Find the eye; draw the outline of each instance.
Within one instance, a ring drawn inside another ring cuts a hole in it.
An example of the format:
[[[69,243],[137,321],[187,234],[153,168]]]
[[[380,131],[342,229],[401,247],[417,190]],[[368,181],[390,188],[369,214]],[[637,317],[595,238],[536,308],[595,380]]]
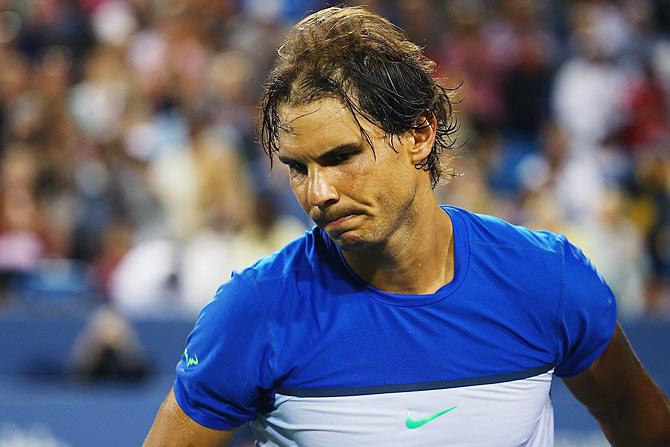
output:
[[[307,173],[307,169],[305,165],[301,163],[297,162],[289,162],[288,165],[291,174],[294,175],[306,175]]]
[[[325,161],[327,165],[338,165],[343,163],[349,160],[354,154],[354,152],[343,152],[341,153],[336,153],[329,156],[328,157]]]

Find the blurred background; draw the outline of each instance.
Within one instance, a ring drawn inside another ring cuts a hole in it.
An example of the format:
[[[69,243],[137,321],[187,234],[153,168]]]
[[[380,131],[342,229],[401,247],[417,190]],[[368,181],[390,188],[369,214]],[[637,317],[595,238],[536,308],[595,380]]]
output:
[[[232,272],[279,248],[311,226],[291,195],[283,166],[272,168],[255,140],[257,104],[265,76],[285,31],[305,14],[333,3],[316,0],[0,0],[0,421],[0,447],[37,446],[139,446],[171,382],[188,333],[199,310]],[[670,0],[532,1],[528,0],[376,1],[360,2],[396,23],[438,63],[443,85],[455,90],[459,148],[447,156],[459,175],[436,189],[441,201],[505,218],[515,223],[564,233],[590,256],[618,297],[620,317],[638,353],[667,394],[670,389],[670,135]],[[552,391],[556,409],[557,446],[606,446],[595,424],[559,381]],[[250,445],[244,430],[235,445]]]

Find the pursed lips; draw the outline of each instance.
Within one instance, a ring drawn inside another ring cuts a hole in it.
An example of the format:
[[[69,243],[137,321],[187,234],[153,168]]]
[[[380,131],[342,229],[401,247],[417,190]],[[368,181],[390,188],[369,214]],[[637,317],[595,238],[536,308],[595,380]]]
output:
[[[345,213],[329,219],[321,219],[321,222],[324,222],[323,228],[333,228],[339,226],[344,223],[351,218],[355,217],[359,213],[351,212],[349,213]]]
[[[350,218],[353,217],[353,214],[350,214],[331,221],[325,226],[336,226],[344,222]]]

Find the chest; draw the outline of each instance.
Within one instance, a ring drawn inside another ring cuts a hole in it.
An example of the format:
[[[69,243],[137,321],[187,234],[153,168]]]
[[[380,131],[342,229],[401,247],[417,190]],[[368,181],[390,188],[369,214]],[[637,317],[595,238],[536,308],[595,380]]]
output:
[[[378,445],[393,446],[550,446],[553,435],[553,418],[549,394],[552,372],[548,371],[532,377],[504,382],[412,391],[385,392],[379,388],[376,393],[362,395],[294,396],[277,394],[274,411],[260,417],[253,425],[261,445],[298,446],[328,446],[339,445],[374,446]]]

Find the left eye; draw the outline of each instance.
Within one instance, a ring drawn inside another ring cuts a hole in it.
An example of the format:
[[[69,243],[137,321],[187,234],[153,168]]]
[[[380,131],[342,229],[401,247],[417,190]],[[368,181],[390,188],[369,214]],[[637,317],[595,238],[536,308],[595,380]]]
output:
[[[353,154],[351,153],[341,153],[339,154],[334,154],[331,158],[331,164],[339,164],[344,162],[350,159]]]

